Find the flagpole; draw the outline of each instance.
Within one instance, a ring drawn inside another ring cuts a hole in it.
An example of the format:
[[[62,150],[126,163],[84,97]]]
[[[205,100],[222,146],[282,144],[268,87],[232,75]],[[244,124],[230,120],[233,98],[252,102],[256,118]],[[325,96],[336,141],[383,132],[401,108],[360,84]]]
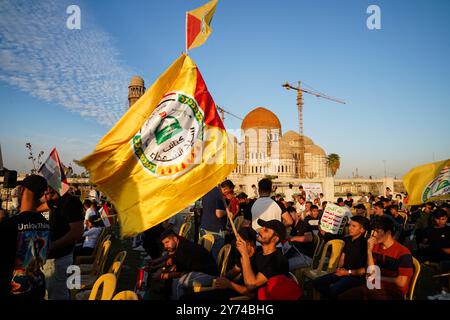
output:
[[[188,12],[186,12],[185,17],[185,43],[186,55],[188,55]]]

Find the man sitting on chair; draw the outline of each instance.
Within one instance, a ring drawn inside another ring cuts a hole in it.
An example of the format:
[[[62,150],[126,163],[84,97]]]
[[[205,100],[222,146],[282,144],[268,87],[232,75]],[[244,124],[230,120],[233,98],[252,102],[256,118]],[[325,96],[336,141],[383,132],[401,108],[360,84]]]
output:
[[[167,229],[162,234],[160,239],[167,253],[166,260],[162,269],[152,274],[152,279],[170,280],[172,289],[172,299],[177,300],[185,293],[185,290],[193,287],[194,283],[204,286],[211,286],[213,280],[218,274],[217,266],[212,256],[204,247],[179,236],[171,229]]]
[[[339,262],[338,269],[334,272],[315,279],[313,281],[314,288],[323,295],[331,299],[336,299],[338,295],[354,287],[362,285],[365,283],[365,277],[367,261],[367,241],[364,235],[368,229],[369,225],[369,221],[367,218],[360,216],[355,216],[351,218],[351,222],[349,228],[349,235],[345,240],[345,244]]]

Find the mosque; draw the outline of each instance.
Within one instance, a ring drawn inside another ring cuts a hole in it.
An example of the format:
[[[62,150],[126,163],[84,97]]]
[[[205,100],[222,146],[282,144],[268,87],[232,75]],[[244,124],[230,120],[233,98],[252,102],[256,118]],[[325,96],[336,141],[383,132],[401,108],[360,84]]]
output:
[[[250,177],[255,181],[266,176],[276,176],[281,179],[286,180],[295,179],[299,179],[299,166],[300,136],[297,132],[289,131],[283,133],[281,124],[277,116],[271,111],[263,107],[257,107],[247,114],[241,124],[241,141],[237,146],[237,151],[238,165],[230,178],[238,180],[245,177]],[[305,174],[307,179],[320,179],[329,176],[326,160],[326,153],[321,147],[317,145],[308,137],[304,136],[305,152]],[[128,93],[129,107],[138,100],[145,92],[144,80],[138,76],[134,76],[130,82]]]

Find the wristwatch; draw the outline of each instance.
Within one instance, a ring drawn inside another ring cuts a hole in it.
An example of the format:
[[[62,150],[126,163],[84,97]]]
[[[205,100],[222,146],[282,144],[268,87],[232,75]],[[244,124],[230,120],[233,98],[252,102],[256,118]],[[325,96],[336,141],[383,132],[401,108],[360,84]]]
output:
[[[348,271],[348,275],[352,275],[352,270],[350,268]]]

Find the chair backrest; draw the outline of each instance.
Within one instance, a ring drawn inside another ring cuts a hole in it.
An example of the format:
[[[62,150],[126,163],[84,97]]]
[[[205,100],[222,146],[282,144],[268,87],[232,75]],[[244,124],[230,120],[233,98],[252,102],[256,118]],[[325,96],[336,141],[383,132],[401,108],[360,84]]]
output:
[[[311,267],[314,268],[317,264],[321,255],[324,243],[324,240],[317,234],[313,234],[314,244],[315,248],[314,253],[312,259]]]
[[[412,257],[413,261],[414,268],[414,272],[409,285],[408,291],[405,298],[407,299],[405,300],[413,300],[414,292],[417,281],[418,278],[421,270],[421,267],[419,262],[416,258]]]
[[[220,274],[221,277],[225,276],[231,249],[231,245],[229,244],[225,244],[220,250],[217,257],[217,263]]]
[[[92,274],[98,276],[103,274],[105,264],[108,257],[108,255],[111,245],[111,241],[109,240],[107,240],[103,242],[103,245],[101,251],[100,249],[101,256],[97,265],[94,265],[93,269],[92,270]]]
[[[211,250],[215,240],[213,235],[211,234],[204,234],[199,240],[199,244],[203,246],[204,248],[210,252],[211,252]]]
[[[192,227],[192,223],[189,221],[185,222],[184,222],[180,228],[179,232],[179,236],[181,236],[188,239],[189,238],[189,234]]]
[[[111,236],[110,235],[106,235],[106,232],[104,228],[98,238],[97,243],[94,249],[93,254],[95,257],[94,256],[93,267],[95,269],[97,269],[102,255],[102,249],[105,241],[109,240]]]
[[[99,300],[111,300],[114,294],[116,287],[117,282],[116,278],[114,274],[108,273],[99,277],[95,282],[89,296],[89,300],[97,300],[97,297],[99,289],[101,288],[101,296]]]
[[[244,216],[239,216],[234,219],[234,223],[237,231],[238,230],[241,228],[241,227],[244,221]]]
[[[295,275],[291,272],[289,272],[289,277],[293,279],[298,285],[299,283],[299,282]]]
[[[112,300],[139,300],[139,299],[136,293],[132,291],[129,290],[125,290],[118,293],[114,296]]]
[[[115,257],[108,271],[108,273],[113,273],[116,277],[118,279],[120,274],[121,268],[122,270],[123,263],[126,257],[127,253],[126,251],[120,251]]]
[[[408,220],[408,216],[405,212],[399,211],[398,213],[404,220],[403,228],[406,228],[406,225]]]
[[[334,272],[338,264],[344,245],[344,241],[338,239],[334,239],[327,242],[324,247],[322,253],[317,269],[318,271],[322,271],[324,266],[327,255],[328,250],[331,246],[331,251],[326,270],[328,272]]]

